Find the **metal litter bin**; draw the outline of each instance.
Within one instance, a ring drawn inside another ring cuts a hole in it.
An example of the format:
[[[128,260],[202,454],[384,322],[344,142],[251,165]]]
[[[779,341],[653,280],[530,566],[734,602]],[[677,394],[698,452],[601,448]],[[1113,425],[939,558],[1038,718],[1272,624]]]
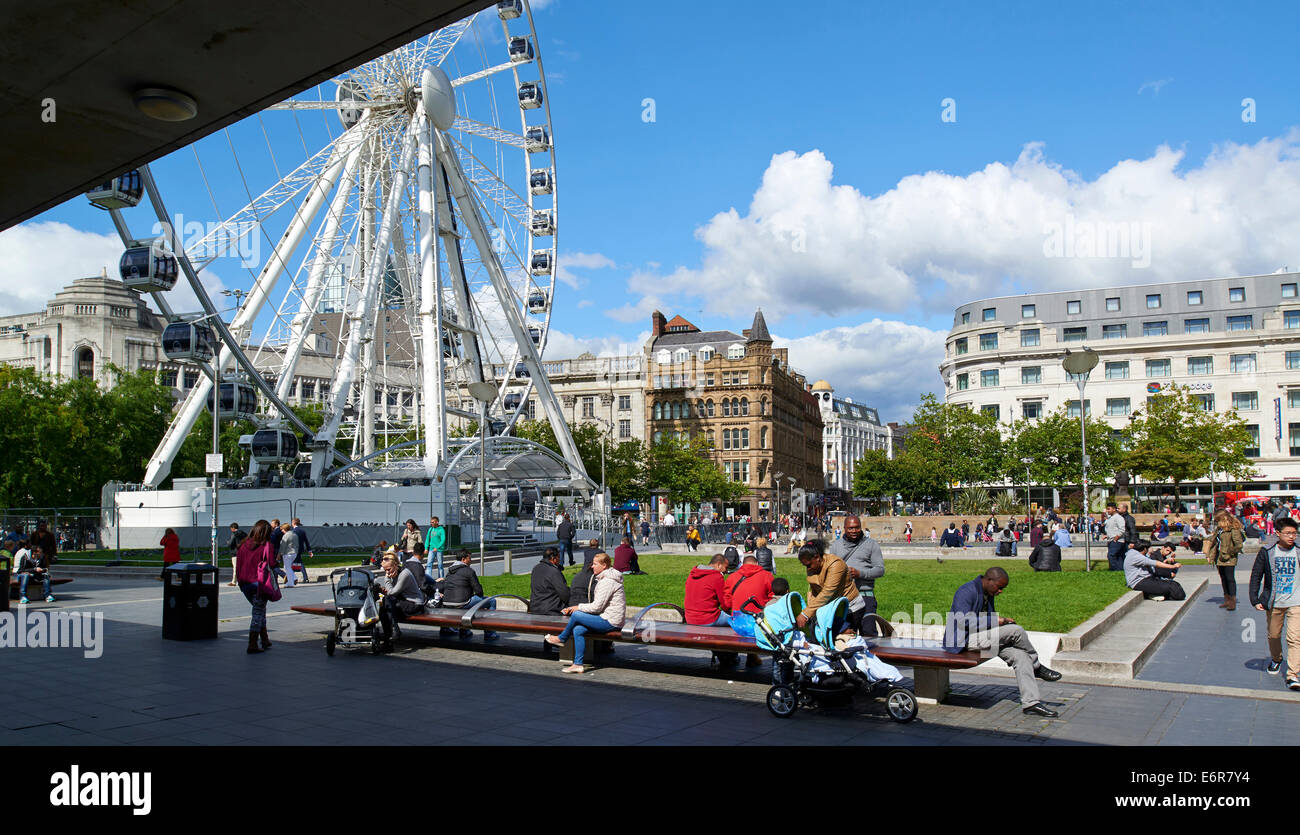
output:
[[[216,568],[211,563],[178,563],[163,568],[164,590],[162,629],[163,639],[186,640],[217,638],[219,588]]]
[[[3,593],[0,593],[0,612],[4,612],[9,611],[10,586],[11,576],[11,558],[7,556],[0,556],[0,589],[3,589]]]

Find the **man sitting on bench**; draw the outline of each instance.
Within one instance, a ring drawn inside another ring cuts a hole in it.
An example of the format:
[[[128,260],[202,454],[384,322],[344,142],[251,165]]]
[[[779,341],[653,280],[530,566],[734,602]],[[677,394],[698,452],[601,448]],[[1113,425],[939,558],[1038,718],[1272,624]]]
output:
[[[1186,598],[1185,590],[1172,578],[1180,565],[1173,556],[1173,547],[1163,544],[1158,547],[1159,560],[1147,558],[1146,554],[1150,547],[1149,541],[1139,539],[1125,555],[1124,562],[1125,579],[1129,588],[1143,593],[1145,599],[1157,601],[1169,600],[1180,601]]]
[[[27,588],[29,581],[34,578],[40,581],[43,587],[43,595],[46,602],[54,602],[55,598],[51,593],[51,576],[47,557],[43,546],[39,544],[33,544],[30,550],[24,553],[25,549],[19,551],[23,556],[16,568],[19,573],[19,585],[20,603],[28,604]],[[4,593],[9,594],[7,588]]]
[[[1024,714],[1053,718],[1060,715],[1041,703],[1036,678],[1051,681],[1060,680],[1061,674],[1042,665],[1024,629],[1009,618],[1000,617],[995,610],[994,600],[1008,586],[1009,578],[1005,570],[999,567],[991,567],[982,575],[958,588],[953,599],[944,636],[944,650],[955,653],[968,649],[995,650],[1000,658],[1014,669]]]
[[[470,608],[484,599],[485,595],[477,575],[471,565],[471,551],[463,550],[458,553],[457,561],[450,566],[443,583],[443,596],[442,607],[447,608]],[[499,637],[498,633],[489,630],[484,632],[484,640],[489,642],[496,641]],[[472,638],[472,630],[464,628],[459,630],[460,640],[468,640]],[[448,637],[454,630],[445,627],[440,630],[441,637]],[[485,607],[495,610],[495,600]]]
[[[396,624],[409,616],[422,611],[425,600],[419,580],[409,567],[403,566],[396,554],[385,554],[381,562],[384,576],[376,580],[375,584],[384,592],[379,614],[385,637],[384,642],[384,649],[388,651],[392,650],[392,641],[401,634]]]

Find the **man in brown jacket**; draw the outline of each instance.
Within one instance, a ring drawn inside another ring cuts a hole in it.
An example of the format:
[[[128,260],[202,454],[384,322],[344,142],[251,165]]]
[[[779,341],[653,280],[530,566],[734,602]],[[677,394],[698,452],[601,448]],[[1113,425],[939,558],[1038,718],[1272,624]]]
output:
[[[844,560],[834,554],[825,553],[824,544],[821,540],[814,539],[807,542],[798,552],[798,557],[806,572],[811,597],[806,606],[796,620],[796,626],[802,628],[813,618],[815,611],[840,597],[847,598],[849,605],[849,623],[860,635],[862,617],[866,610],[865,604],[852,578]]]

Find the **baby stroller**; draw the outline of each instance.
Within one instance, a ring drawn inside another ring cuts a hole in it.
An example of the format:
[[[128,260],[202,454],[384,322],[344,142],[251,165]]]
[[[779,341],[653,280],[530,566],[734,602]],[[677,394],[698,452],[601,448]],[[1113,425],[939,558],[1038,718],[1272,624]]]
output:
[[[873,698],[882,697],[891,720],[903,723],[911,721],[917,715],[918,703],[913,692],[901,684],[903,677],[898,670],[873,656],[865,638],[857,637],[840,650],[835,649],[834,637],[840,632],[848,613],[848,601],[843,597],[818,610],[809,627],[813,640],[794,624],[804,605],[804,599],[798,592],[790,592],[767,606],[755,619],[757,647],[773,653],[773,685],[768,691],[766,701],[769,712],[780,718],[789,718],[801,707],[849,704],[855,691],[861,691]]]
[[[377,654],[382,650],[383,637],[378,615],[378,607],[372,593],[373,575],[366,568],[346,567],[333,570],[330,577],[335,607],[335,619],[334,630],[325,637],[325,650],[331,657],[338,646],[351,649],[368,647],[372,654]]]

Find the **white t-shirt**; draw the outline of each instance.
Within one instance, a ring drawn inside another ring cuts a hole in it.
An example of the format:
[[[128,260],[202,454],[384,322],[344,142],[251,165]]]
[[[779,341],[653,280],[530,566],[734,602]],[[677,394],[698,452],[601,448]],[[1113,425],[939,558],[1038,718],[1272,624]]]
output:
[[[663,520],[663,524],[667,527],[671,527],[675,525],[675,518],[671,512],[666,514]]]

